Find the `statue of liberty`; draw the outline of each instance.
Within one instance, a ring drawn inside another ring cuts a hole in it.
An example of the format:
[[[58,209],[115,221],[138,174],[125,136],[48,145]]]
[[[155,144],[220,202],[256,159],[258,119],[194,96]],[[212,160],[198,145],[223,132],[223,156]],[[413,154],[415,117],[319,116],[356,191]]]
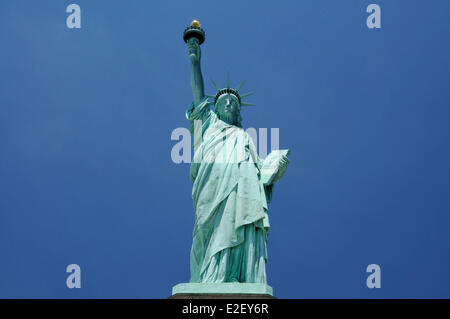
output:
[[[251,105],[241,101],[250,94],[239,94],[242,84],[235,89],[230,87],[229,76],[225,88],[220,88],[212,81],[217,90],[215,96],[204,94],[204,84],[200,65],[201,55],[200,45],[204,40],[204,31],[195,19],[185,31],[184,36],[191,64],[191,84],[193,95],[193,102],[185,114],[191,124],[190,130],[194,137],[194,156],[190,171],[190,175],[193,182],[192,196],[195,210],[195,220],[190,260],[191,274],[190,283],[255,283],[266,284],[267,240],[269,228],[268,205],[272,196],[274,182],[281,178],[288,164],[288,151],[273,151],[264,161],[258,157],[252,138],[242,128],[241,107]]]

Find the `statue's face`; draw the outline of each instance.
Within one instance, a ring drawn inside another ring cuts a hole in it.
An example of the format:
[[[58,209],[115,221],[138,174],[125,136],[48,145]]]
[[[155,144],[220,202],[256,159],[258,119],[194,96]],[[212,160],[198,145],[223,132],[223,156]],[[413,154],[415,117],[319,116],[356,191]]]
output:
[[[216,109],[220,119],[229,124],[233,125],[237,125],[240,112],[240,104],[236,96],[232,94],[224,94],[219,97],[216,103]]]

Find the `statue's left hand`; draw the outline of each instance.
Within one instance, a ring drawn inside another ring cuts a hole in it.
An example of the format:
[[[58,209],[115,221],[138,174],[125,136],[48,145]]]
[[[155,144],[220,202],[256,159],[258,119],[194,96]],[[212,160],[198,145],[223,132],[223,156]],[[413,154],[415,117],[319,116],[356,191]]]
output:
[[[274,178],[272,182],[273,183],[274,183],[280,179],[281,179],[284,174],[289,163],[289,161],[288,156],[282,155],[279,161],[279,168],[277,174]]]

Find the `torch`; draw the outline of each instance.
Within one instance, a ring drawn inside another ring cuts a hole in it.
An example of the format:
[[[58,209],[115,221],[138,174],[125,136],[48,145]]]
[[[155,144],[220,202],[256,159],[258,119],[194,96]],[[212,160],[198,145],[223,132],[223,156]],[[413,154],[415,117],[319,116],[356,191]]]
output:
[[[196,41],[193,39],[197,39],[199,45],[201,45],[205,40],[205,33],[203,29],[202,29],[199,21],[198,20],[194,20],[190,23],[192,24],[184,30],[183,37],[184,42],[187,43],[190,41]]]

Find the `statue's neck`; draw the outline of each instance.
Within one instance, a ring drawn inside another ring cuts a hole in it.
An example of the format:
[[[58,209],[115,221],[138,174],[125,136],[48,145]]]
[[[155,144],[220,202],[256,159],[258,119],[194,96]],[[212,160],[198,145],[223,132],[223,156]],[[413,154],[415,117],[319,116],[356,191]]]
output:
[[[233,117],[219,116],[220,121],[221,120],[227,124],[235,126],[237,126],[237,119]]]

